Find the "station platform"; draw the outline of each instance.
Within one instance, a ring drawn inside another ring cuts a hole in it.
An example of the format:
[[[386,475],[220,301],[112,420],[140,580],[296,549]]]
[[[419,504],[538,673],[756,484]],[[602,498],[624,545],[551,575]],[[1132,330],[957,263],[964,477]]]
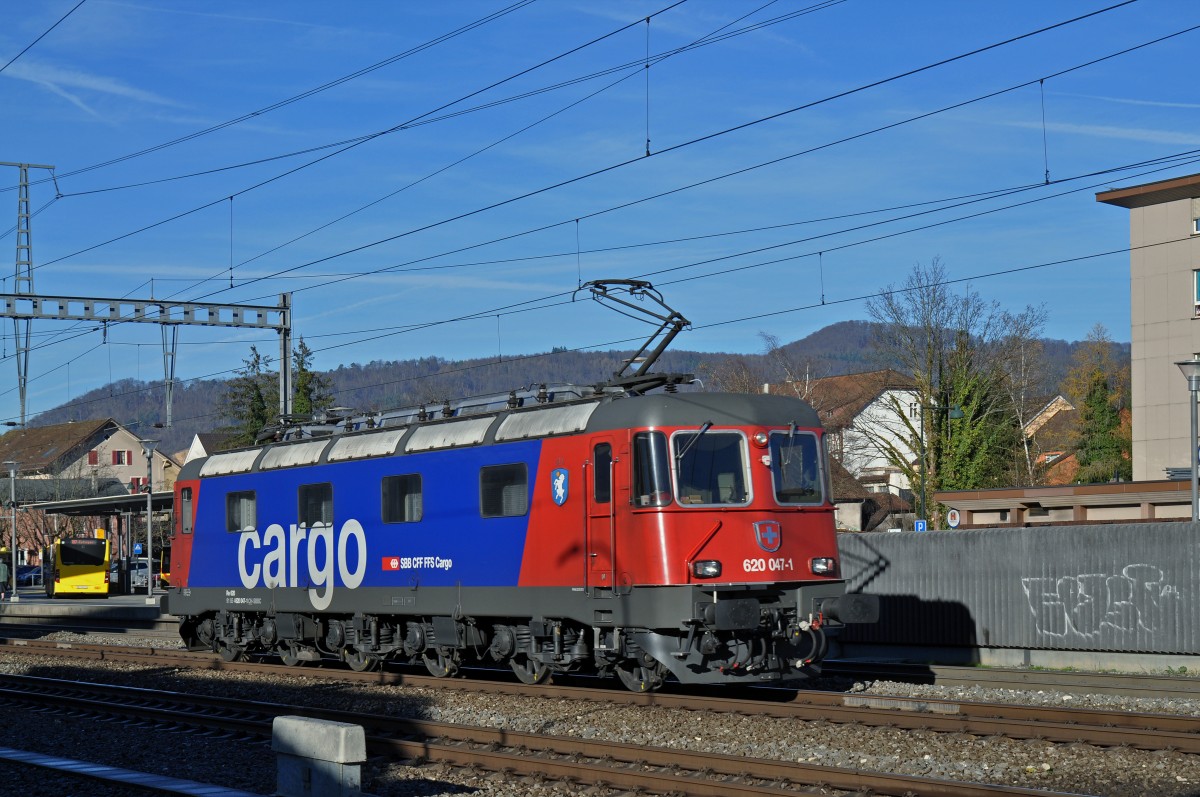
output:
[[[47,623],[88,626],[105,626],[145,630],[166,630],[178,624],[177,618],[162,613],[160,605],[165,592],[157,591],[150,597],[144,593],[132,595],[116,595],[105,598],[89,597],[48,598],[40,587],[22,587],[14,598],[0,602],[0,623],[12,624],[25,623]]]

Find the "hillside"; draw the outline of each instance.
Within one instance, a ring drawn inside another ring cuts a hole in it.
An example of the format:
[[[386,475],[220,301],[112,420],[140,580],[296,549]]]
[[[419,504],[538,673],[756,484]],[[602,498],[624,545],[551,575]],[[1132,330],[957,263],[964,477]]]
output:
[[[386,409],[423,403],[440,404],[445,398],[495,393],[537,383],[597,384],[619,370],[630,352],[557,351],[497,361],[488,360],[450,361],[435,357],[345,365],[327,372],[335,387],[335,404],[362,410]],[[61,406],[32,418],[29,424],[36,426],[109,416],[136,432],[162,440],[162,449],[173,453],[187,448],[195,433],[215,431],[229,422],[219,414],[226,388],[224,380],[196,380],[175,386],[172,429],[153,428],[166,418],[162,385],[124,379],[85,394]],[[723,367],[733,360],[763,381],[781,381],[789,375],[814,378],[872,370],[887,366],[872,355],[873,322],[851,321],[830,325],[800,340],[781,345],[773,355],[710,353],[680,350],[666,352],[654,370],[696,373],[710,388]],[[1047,370],[1041,393],[1053,394],[1069,368],[1074,349],[1081,344],[1046,339]],[[1128,361],[1129,344],[1116,344],[1118,356]]]

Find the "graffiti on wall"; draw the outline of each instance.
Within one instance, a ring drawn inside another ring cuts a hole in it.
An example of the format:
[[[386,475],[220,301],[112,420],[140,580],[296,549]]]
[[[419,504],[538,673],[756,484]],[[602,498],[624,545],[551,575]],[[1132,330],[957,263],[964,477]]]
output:
[[[1097,638],[1106,630],[1126,633],[1140,631],[1153,633],[1167,626],[1176,617],[1180,596],[1178,588],[1166,582],[1164,572],[1158,567],[1147,564],[1131,564],[1122,568],[1120,575],[1092,574],[1058,577],[1028,577],[1020,580],[1039,635],[1061,638],[1076,635],[1086,638]]]

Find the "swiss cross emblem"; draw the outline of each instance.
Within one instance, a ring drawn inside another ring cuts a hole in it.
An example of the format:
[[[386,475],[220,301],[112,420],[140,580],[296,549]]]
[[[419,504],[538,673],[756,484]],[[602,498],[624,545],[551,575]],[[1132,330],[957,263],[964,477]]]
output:
[[[382,566],[384,571],[393,570],[400,570],[400,561],[399,557],[384,557]]]
[[[758,521],[753,523],[756,540],[760,548],[769,553],[778,551],[782,543],[781,527],[779,521]]]

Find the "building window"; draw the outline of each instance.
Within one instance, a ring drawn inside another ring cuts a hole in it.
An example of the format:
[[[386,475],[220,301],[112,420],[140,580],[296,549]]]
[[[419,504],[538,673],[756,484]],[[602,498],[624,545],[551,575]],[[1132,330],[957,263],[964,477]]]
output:
[[[299,525],[311,528],[319,523],[331,527],[333,523],[332,500],[332,485],[328,483],[301,485],[299,491]]]
[[[523,516],[528,512],[528,489],[527,468],[524,463],[482,467],[480,471],[480,501],[481,517],[488,518]]]
[[[917,418],[919,413],[919,403],[915,402],[911,402],[909,405],[909,418]]]
[[[254,531],[256,522],[256,495],[254,491],[229,492],[226,497],[226,527],[228,532]]]
[[[1194,218],[1192,222],[1193,227],[1192,232],[1193,235],[1200,234],[1200,218]]]
[[[132,451],[126,450],[112,450],[112,465],[132,465]]]
[[[1200,317],[1200,270],[1194,270],[1193,273],[1194,281],[1195,315]]]
[[[98,451],[93,449],[94,450],[89,451],[87,457],[87,464],[90,466],[98,466],[99,462],[99,456]]]
[[[417,474],[384,477],[382,484],[382,519],[384,523],[407,523],[421,521],[423,514],[423,500],[421,476]]]

